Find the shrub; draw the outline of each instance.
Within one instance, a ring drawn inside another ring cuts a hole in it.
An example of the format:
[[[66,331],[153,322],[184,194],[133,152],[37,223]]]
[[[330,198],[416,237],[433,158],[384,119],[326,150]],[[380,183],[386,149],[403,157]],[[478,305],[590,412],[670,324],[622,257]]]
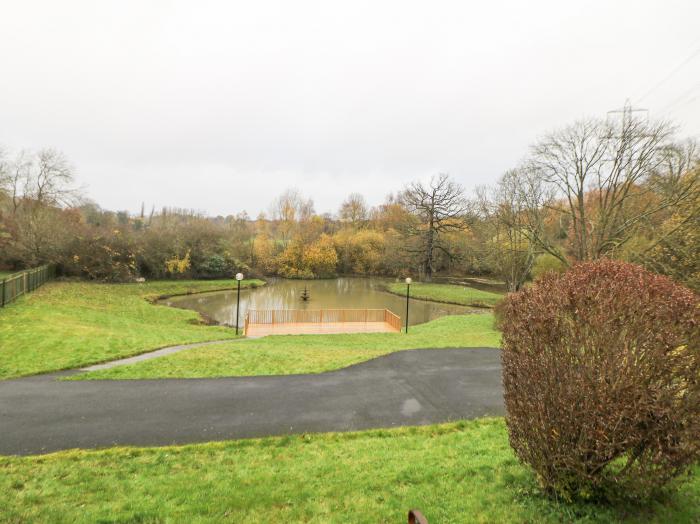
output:
[[[227,256],[214,253],[204,257],[194,268],[196,277],[204,279],[231,278],[235,275],[236,269],[243,265]]]
[[[503,381],[510,443],[520,460],[532,467],[546,490],[568,497],[646,497],[681,474],[700,456],[700,311],[698,295],[666,278],[631,264],[607,260],[578,264],[564,274],[548,273],[529,288],[507,297],[498,308],[499,323],[503,333]]]
[[[115,282],[130,282],[138,275],[136,258],[131,241],[117,230],[104,234],[99,234],[91,236],[76,236],[67,247],[67,254],[60,259],[61,270],[65,276],[78,276],[92,280]]]

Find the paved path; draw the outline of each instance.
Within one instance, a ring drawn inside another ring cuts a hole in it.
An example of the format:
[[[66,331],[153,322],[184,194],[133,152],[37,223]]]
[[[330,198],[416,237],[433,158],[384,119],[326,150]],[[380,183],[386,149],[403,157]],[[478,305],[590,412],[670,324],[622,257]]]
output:
[[[95,371],[109,369],[116,367],[122,366],[153,359],[187,350],[209,345],[213,345],[243,340],[242,337],[237,339],[227,339],[194,343],[171,346],[148,352],[139,354],[135,356],[114,360],[99,364],[91,365],[80,369],[80,371]]]
[[[309,432],[340,431],[432,423],[504,413],[500,369],[500,351],[492,349],[431,349],[402,351],[337,371],[322,374],[239,378],[105,381],[59,381],[55,379],[70,372],[0,381],[0,454],[33,454],[71,448],[91,448],[115,445],[163,445]]]

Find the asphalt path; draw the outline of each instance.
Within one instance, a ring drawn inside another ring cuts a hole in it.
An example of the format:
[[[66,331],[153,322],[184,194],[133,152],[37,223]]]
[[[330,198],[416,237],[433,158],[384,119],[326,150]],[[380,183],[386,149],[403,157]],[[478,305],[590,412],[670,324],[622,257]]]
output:
[[[118,445],[152,446],[314,432],[344,431],[437,423],[504,413],[499,349],[429,349],[401,351],[340,370],[321,374],[199,379],[60,381],[61,377],[76,371],[0,381],[0,454],[37,454],[72,448],[97,448]]]

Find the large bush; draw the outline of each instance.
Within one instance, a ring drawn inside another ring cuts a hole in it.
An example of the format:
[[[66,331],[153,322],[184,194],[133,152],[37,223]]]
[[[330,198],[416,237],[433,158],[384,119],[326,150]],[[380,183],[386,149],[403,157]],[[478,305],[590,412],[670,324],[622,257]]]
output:
[[[112,282],[125,282],[133,280],[138,274],[136,255],[131,239],[117,230],[86,236],[77,236],[67,245],[66,254],[61,260],[61,267],[63,274],[70,276],[78,276],[92,280]]]
[[[566,497],[647,496],[685,471],[700,455],[700,307],[697,295],[665,277],[653,274],[633,264],[611,261],[578,264],[564,274],[548,273],[528,289],[508,296],[499,307],[499,320],[503,334],[503,378],[510,444],[519,458],[534,469],[545,489]]]

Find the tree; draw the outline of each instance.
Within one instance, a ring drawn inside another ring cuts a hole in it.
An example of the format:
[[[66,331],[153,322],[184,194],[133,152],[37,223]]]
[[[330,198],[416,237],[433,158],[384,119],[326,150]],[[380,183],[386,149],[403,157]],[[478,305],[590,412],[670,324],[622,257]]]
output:
[[[352,273],[370,275],[379,273],[384,253],[386,234],[373,229],[364,229],[356,231],[345,228],[334,235],[333,239],[338,259],[338,267],[341,273],[346,274]]]
[[[366,221],[367,219],[368,212],[364,197],[358,193],[351,193],[345,201],[341,205],[339,212],[339,216],[341,220],[355,227],[357,227]]]
[[[274,201],[272,205],[272,217],[277,223],[277,229],[281,236],[283,245],[286,247],[292,236],[298,233],[298,224],[310,220],[314,213],[314,209],[313,200],[304,198],[297,189],[288,189]]]
[[[409,235],[419,238],[417,247],[407,247],[411,251],[417,253],[420,258],[420,265],[425,281],[430,282],[435,269],[434,265],[436,250],[450,258],[454,255],[448,243],[442,241],[442,234],[449,232],[467,229],[466,215],[469,208],[463,194],[463,188],[458,184],[450,179],[447,174],[440,174],[431,178],[430,182],[426,185],[420,182],[411,183],[401,194],[400,200],[409,212],[419,219],[416,228],[409,224]]]
[[[663,166],[668,162],[673,150],[670,146],[673,129],[665,122],[651,122],[626,116],[620,125],[598,119],[582,120],[548,135],[534,146],[526,168],[556,192],[557,201],[551,207],[565,217],[569,225],[568,240],[568,253],[562,253],[547,237],[531,235],[532,240],[537,241],[543,249],[566,261],[567,254],[576,260],[589,260],[609,255],[628,241],[642,222],[657,213],[676,205],[688,197],[688,191],[659,193],[658,188],[673,181],[663,173]],[[529,231],[535,232],[536,228],[530,227]]]
[[[314,277],[325,278],[336,276],[338,257],[332,239],[327,234],[322,234],[317,241],[312,244],[303,254],[302,265],[304,269],[312,273]]]
[[[275,274],[278,270],[278,264],[274,241],[263,231],[257,235],[253,244],[253,265],[265,274]]]
[[[700,166],[691,167],[689,171],[681,175],[679,186],[689,186],[695,188],[692,197],[673,207],[668,216],[665,220],[651,229],[653,234],[650,242],[644,245],[642,249],[632,253],[630,259],[642,262],[646,267],[682,282],[696,291],[700,289]]]
[[[29,266],[58,261],[61,248],[66,245],[71,233],[67,226],[75,217],[61,211],[78,203],[80,195],[73,185],[73,174],[71,166],[64,155],[56,150],[44,149],[34,155],[26,151],[19,152],[12,161],[4,162],[3,174],[0,178],[2,189],[10,203],[9,208],[9,216],[4,222],[5,235],[12,231],[5,254],[6,261],[14,265]]]
[[[481,193],[479,200],[485,223],[487,257],[493,272],[504,281],[511,292],[519,290],[528,277],[538,252],[535,243],[531,241],[528,227],[533,216],[530,208],[533,191],[540,191],[525,180],[527,175],[520,170],[514,169],[505,173],[499,181],[498,185],[488,194]],[[538,201],[535,207],[541,207]]]

